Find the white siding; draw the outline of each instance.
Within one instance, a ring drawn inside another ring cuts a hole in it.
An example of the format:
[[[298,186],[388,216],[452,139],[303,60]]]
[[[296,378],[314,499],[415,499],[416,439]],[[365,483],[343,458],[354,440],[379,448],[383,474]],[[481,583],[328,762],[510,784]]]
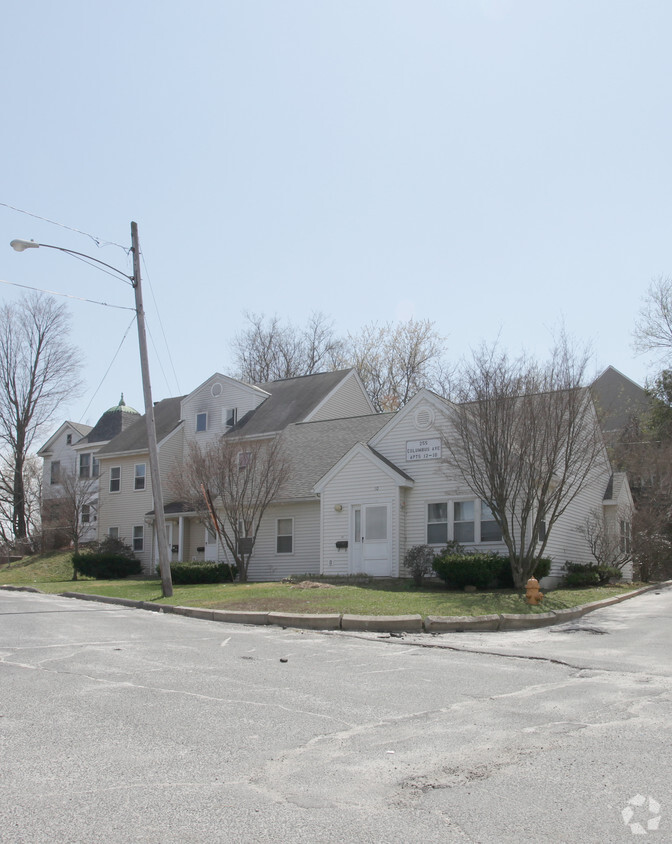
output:
[[[371,406],[358,380],[353,374],[343,380],[322,405],[317,408],[315,412],[307,417],[306,421],[317,421],[370,414],[372,411]]]
[[[319,523],[320,506],[318,500],[312,502],[299,502],[292,504],[270,506],[264,514],[253,553],[248,567],[248,580],[253,581],[277,581],[294,574],[318,574],[320,570]],[[291,554],[278,554],[276,548],[276,523],[279,518],[293,518],[293,550]]]
[[[374,458],[355,453],[338,474],[326,485],[321,494],[322,520],[321,526],[322,544],[322,573],[332,575],[346,575],[354,572],[352,531],[353,506],[384,504],[389,504],[389,532],[391,543],[392,576],[397,576],[399,555],[399,488],[391,476],[374,462]],[[336,541],[349,541],[348,550],[336,549]],[[340,506],[342,510],[335,510],[336,506]]]
[[[194,441],[201,445],[209,444],[227,431],[223,412],[231,408],[236,408],[239,419],[256,407],[266,398],[264,393],[248,386],[216,374],[182,401],[181,417],[184,421],[185,441]],[[207,413],[207,429],[203,431],[196,431],[196,416],[200,413]],[[213,395],[214,385],[219,385],[215,391],[221,388],[220,395]]]
[[[601,513],[604,494],[611,474],[609,465],[606,460],[597,468],[590,480],[569,505],[566,511],[558,520],[550,532],[544,555],[552,559],[551,577],[562,577],[566,561],[583,564],[596,563],[591,553],[586,540],[579,530],[591,512]]]

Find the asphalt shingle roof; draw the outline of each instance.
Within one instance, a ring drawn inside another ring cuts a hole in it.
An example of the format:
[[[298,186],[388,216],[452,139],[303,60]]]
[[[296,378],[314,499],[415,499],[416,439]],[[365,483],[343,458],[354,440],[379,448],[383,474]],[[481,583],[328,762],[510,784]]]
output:
[[[347,369],[304,376],[284,380],[274,381],[255,385],[271,394],[259,406],[245,415],[228,434],[232,436],[259,436],[281,431],[291,424],[304,420],[352,370]]]
[[[107,454],[113,454],[125,452],[135,452],[148,450],[148,445],[145,415],[134,417],[136,421],[98,451],[98,457],[103,457]],[[157,441],[161,442],[180,422],[180,405],[184,396],[163,399],[155,404],[154,409]]]
[[[291,466],[288,479],[281,492],[281,498],[304,498],[313,496],[313,487],[320,478],[358,442],[365,444],[385,425],[394,414],[390,413],[363,416],[313,422],[293,424],[287,427],[281,436],[281,440],[283,451]]]

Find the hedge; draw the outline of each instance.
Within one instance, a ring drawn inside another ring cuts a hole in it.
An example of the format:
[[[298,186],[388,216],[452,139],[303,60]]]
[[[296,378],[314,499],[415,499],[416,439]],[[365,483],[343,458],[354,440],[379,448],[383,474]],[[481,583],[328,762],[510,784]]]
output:
[[[449,588],[462,589],[466,586],[470,585],[482,590],[493,588],[514,588],[510,557],[489,553],[459,554],[450,553],[436,556],[432,567],[439,578],[445,581]],[[538,579],[547,576],[550,571],[551,563],[550,559],[542,558],[535,567],[534,576]]]
[[[141,573],[141,564],[139,560],[124,555],[107,552],[86,552],[72,554],[72,563],[77,574],[103,580],[124,578],[128,576]]]
[[[191,584],[231,582],[237,577],[237,566],[228,564],[206,561],[192,561],[194,562],[171,563],[171,575],[173,584]]]

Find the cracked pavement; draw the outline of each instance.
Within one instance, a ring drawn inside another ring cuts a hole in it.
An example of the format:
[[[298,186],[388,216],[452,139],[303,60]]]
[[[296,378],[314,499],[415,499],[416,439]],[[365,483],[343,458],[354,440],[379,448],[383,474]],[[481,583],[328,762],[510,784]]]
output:
[[[672,588],[606,608],[562,626],[531,631],[389,637],[230,625],[43,595],[0,592],[0,774],[3,798],[0,807],[0,842],[87,841],[385,842],[619,842],[633,838],[621,812],[635,794],[649,795],[661,805],[658,841],[672,840],[671,760],[672,722]]]

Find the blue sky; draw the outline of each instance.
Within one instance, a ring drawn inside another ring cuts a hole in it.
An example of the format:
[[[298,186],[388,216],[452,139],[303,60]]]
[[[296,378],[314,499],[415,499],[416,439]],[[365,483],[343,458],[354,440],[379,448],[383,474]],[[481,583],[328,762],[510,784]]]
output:
[[[12,237],[31,238],[88,253],[129,271],[130,220],[138,221],[143,257],[154,399],[190,391],[216,370],[231,371],[231,339],[242,328],[244,310],[278,315],[302,325],[315,310],[328,314],[339,333],[411,316],[434,320],[454,361],[484,340],[544,357],[561,324],[581,343],[591,343],[594,373],[611,364],[639,382],[654,371],[651,360],[635,356],[630,343],[635,317],[651,278],[671,273],[672,4],[668,2],[464,0],[356,0],[277,0],[95,3],[27,1],[4,8],[0,47],[3,95],[0,279],[132,306],[131,288],[56,252],[43,250],[17,254],[7,246]],[[64,417],[91,423],[124,392],[128,404],[143,409],[135,327],[101,385],[133,314],[67,299],[73,318],[73,337],[85,361],[85,393],[62,408]],[[7,204],[66,225],[118,246],[15,212]],[[2,283],[2,301],[17,299],[22,290]]]

